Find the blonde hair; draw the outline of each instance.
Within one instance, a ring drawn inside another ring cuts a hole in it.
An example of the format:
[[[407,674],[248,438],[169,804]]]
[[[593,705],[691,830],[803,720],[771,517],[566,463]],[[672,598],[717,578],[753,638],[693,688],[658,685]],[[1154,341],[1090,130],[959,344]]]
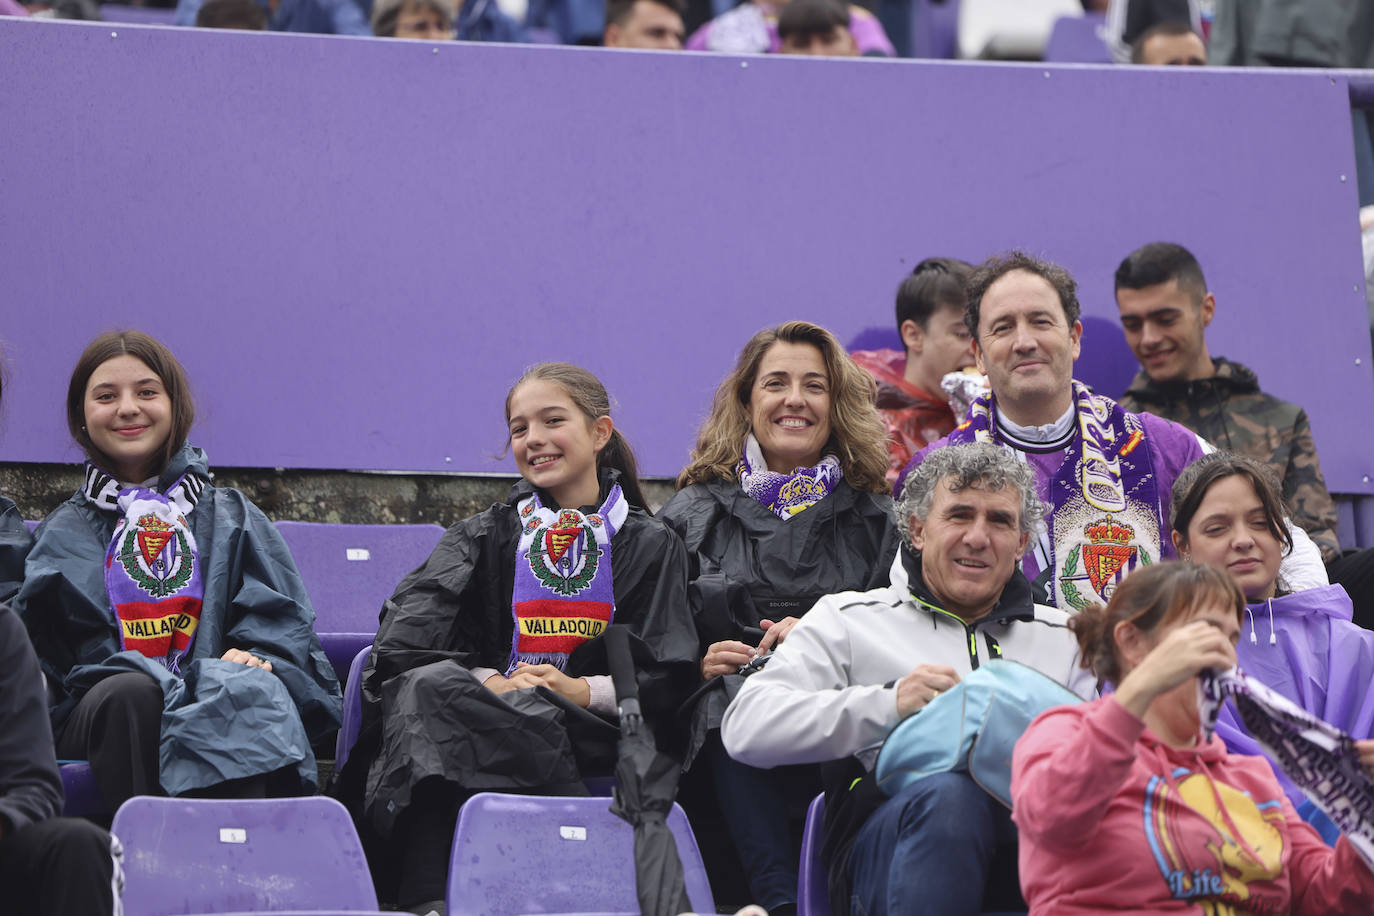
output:
[[[857,365],[829,331],[808,322],[792,321],[758,332],[742,349],[734,368],[722,381],[714,394],[711,413],[701,427],[688,464],[677,477],[677,488],[718,479],[734,481],[751,425],[748,407],[760,364],[769,349],[778,342],[813,345],[823,357],[830,385],[830,436],[822,452],[836,455],[848,484],[860,491],[887,493],[889,489],[885,476],[888,466],[885,427],[875,407],[876,386],[871,376]]]

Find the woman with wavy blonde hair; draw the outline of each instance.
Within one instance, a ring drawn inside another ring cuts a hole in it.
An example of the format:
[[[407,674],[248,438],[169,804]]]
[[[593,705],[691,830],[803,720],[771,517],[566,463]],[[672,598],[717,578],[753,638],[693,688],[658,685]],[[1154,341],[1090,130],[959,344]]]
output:
[[[764,772],[733,761],[720,746],[718,728],[724,711],[745,673],[762,663],[815,601],[824,595],[885,585],[898,543],[885,476],[888,464],[884,426],[874,405],[874,383],[825,328],[794,320],[759,332],[743,347],[736,364],[717,389],[710,414],[699,431],[691,462],[678,477],[679,490],[659,515],[682,536],[689,554],[689,596],[700,642],[702,689],[693,708],[689,763],[703,750],[711,764],[716,793],[749,880],[753,900],[771,911],[796,903],[796,858],[793,852],[806,802],[820,787],[815,767],[785,767]]]

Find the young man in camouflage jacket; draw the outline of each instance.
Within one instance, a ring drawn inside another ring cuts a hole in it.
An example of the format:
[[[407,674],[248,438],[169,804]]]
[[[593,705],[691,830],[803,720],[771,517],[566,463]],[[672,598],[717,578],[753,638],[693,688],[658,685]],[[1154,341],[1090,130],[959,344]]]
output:
[[[1115,292],[1125,336],[1143,368],[1119,402],[1130,411],[1145,411],[1184,425],[1220,449],[1245,454],[1270,464],[1280,477],[1293,521],[1307,532],[1320,549],[1332,580],[1345,585],[1356,605],[1356,620],[1367,624],[1374,609],[1374,554],[1342,557],[1336,531],[1337,511],[1323,478],[1307,415],[1301,407],[1263,392],[1254,373],[1242,364],[1209,356],[1204,333],[1214,314],[1215,298],[1208,290],[1199,263],[1184,247],[1170,243],[1150,243],[1130,254],[1115,272]]]

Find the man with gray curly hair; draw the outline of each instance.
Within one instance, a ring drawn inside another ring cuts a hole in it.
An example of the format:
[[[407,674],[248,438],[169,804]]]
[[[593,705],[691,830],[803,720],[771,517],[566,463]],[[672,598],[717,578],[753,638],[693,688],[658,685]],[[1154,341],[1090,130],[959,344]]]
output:
[[[1095,681],[1077,663],[1077,647],[1063,611],[1034,604],[1030,584],[1020,569],[1021,555],[1044,512],[1030,467],[994,444],[970,443],[933,452],[907,479],[896,506],[903,539],[887,588],[825,596],[805,615],[758,673],[749,677],[726,712],[721,730],[725,749],[735,758],[755,767],[834,761],[828,781],[825,847],[833,907],[837,911],[946,914],[980,913],[989,887],[1011,893],[1011,900],[988,897],[994,908],[1015,908],[1019,895],[1015,872],[1014,831],[1007,811],[962,771],[936,774],[917,781],[890,799],[879,791],[869,773],[887,733],[970,672],[993,659],[1006,658],[1031,666],[1085,697],[1095,696]]]

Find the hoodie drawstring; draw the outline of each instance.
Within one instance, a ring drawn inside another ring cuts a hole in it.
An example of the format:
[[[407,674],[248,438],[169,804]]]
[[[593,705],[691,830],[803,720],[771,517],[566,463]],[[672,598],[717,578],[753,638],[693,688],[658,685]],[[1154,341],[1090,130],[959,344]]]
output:
[[[1250,642],[1254,645],[1259,644],[1255,630],[1255,626],[1252,609],[1247,604],[1246,611],[1249,618],[1250,628]]]
[[[1277,644],[1276,634],[1272,606],[1272,598],[1266,600],[1269,615],[1270,629],[1269,645],[1273,646]]]

